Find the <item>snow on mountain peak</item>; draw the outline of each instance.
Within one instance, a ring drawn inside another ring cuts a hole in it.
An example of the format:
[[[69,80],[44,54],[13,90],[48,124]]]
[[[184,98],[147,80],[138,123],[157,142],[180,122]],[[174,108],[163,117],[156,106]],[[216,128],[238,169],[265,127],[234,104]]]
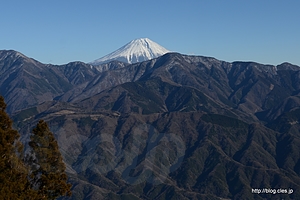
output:
[[[105,56],[90,63],[90,64],[95,65],[96,65],[109,62],[115,60],[128,63],[135,63],[144,61],[156,58],[169,52],[171,52],[168,50],[156,43],[147,38],[141,38],[139,39],[135,39],[123,46],[117,50]]]

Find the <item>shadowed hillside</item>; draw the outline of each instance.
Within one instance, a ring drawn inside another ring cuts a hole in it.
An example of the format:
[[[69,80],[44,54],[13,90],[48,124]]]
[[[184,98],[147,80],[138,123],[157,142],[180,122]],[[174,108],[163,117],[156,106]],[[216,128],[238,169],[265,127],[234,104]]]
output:
[[[16,125],[23,135],[23,141],[27,138],[26,134],[41,117],[47,122],[55,135],[67,166],[67,171],[73,186],[71,199],[274,199],[300,199],[299,116],[300,68],[287,63],[278,66],[264,65],[253,62],[236,62],[230,63],[207,57],[182,55],[177,53],[170,53],[152,60],[133,64],[114,63],[95,67],[82,63],[72,63],[61,66],[47,66],[27,58],[21,57],[17,59],[16,55],[0,57],[1,68],[7,75],[2,75],[1,92],[10,99],[8,104]],[[22,83],[26,80],[44,79],[35,86],[29,82]],[[13,98],[20,91],[26,93],[22,100]],[[272,190],[265,190],[258,195],[259,189],[276,189],[276,194],[270,194]],[[59,84],[48,78],[53,76],[60,80]],[[11,71],[4,70],[10,67],[15,67],[16,75]],[[39,92],[40,98],[30,101]],[[286,194],[291,188],[294,193]]]

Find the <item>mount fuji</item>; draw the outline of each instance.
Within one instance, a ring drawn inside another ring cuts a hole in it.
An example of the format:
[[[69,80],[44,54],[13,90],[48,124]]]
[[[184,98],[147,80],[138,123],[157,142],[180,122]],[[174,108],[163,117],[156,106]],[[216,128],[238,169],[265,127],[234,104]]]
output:
[[[171,52],[158,44],[147,38],[139,38],[141,39],[137,39],[133,40],[115,51],[105,56],[94,61],[88,64],[97,65],[110,62],[115,60],[131,64],[134,63],[140,62],[153,59],[163,55],[169,52]]]

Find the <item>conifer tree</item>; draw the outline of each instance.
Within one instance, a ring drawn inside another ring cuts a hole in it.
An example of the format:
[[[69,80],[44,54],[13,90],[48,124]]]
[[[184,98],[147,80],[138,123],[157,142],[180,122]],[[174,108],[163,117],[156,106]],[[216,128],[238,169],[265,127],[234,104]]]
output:
[[[12,128],[12,121],[9,117],[5,111],[6,105],[2,96],[0,96],[0,199],[36,199],[38,193],[32,189],[29,182],[27,178],[28,174],[28,169],[23,162],[21,158],[23,147],[22,143],[17,139],[20,137],[17,131]]]
[[[30,176],[31,181],[32,185],[40,194],[42,199],[55,199],[61,196],[68,195],[70,197],[71,193],[70,189],[72,185],[67,183],[67,176],[65,172],[66,168],[59,150],[57,142],[53,134],[50,130],[46,122],[41,119],[33,130],[30,138],[31,140],[29,144],[32,150],[31,168],[32,170]]]

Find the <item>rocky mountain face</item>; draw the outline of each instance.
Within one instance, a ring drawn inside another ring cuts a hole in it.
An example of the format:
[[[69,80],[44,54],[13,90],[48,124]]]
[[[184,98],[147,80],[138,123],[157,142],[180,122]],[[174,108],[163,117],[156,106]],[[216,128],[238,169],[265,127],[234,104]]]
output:
[[[105,71],[121,68],[127,65],[117,61],[97,66],[94,66],[80,62],[74,62],[64,65],[59,66],[55,65],[45,65],[18,52],[10,50],[8,51],[5,50],[0,52],[0,94],[5,97],[5,98],[8,103],[8,107],[7,111],[10,113],[42,103],[47,101],[51,101],[67,93],[72,91],[72,89],[84,87],[90,80]]]
[[[300,67],[286,63],[277,66],[265,65],[253,62],[236,62],[230,63],[208,57],[183,55],[176,53],[170,53],[148,61],[131,64],[126,64],[116,61],[96,66],[77,62],[59,66],[43,64],[12,51],[0,51],[1,93],[6,99],[10,113],[14,120],[15,125],[22,134],[25,142],[31,129],[41,118],[48,122],[57,139],[66,164],[70,180],[73,184],[73,199],[274,199],[300,199],[300,125]]]

